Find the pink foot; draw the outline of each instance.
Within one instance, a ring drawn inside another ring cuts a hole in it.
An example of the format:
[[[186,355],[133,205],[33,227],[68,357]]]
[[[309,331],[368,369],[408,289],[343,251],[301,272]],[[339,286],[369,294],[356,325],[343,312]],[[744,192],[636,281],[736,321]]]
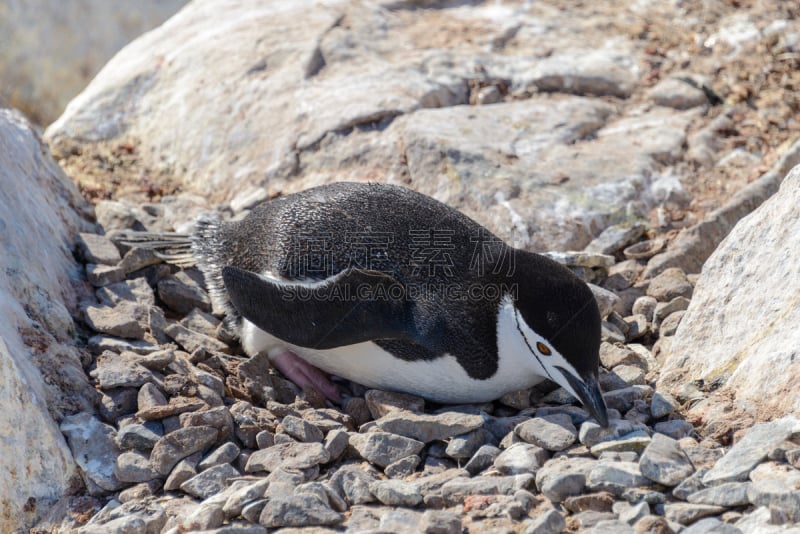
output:
[[[291,351],[287,351],[270,357],[272,364],[285,376],[302,390],[309,388],[316,391],[329,400],[336,403],[341,403],[342,399],[339,389],[329,378],[324,372],[318,369]]]

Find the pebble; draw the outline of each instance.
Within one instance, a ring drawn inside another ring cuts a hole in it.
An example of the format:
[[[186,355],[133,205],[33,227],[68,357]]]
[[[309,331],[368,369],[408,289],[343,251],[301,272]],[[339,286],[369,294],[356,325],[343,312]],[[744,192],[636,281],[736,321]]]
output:
[[[391,412],[376,421],[377,425],[387,432],[414,439],[426,443],[438,440],[443,440],[478,429],[483,425],[484,420],[482,416],[460,413],[451,411],[435,415],[425,414],[417,414],[409,412]]]
[[[77,241],[78,249],[82,258],[85,263],[108,265],[116,265],[121,259],[120,252],[110,239],[105,236],[88,233],[79,233]]]
[[[421,458],[417,455],[412,455],[400,459],[388,465],[383,469],[387,477],[400,479],[410,476],[416,469],[421,462]]]
[[[146,482],[158,477],[158,473],[153,470],[150,464],[149,457],[139,452],[128,451],[121,454],[117,457],[114,474],[119,481],[125,483],[133,483]]]
[[[554,509],[550,509],[545,512],[538,515],[525,525],[522,531],[525,534],[560,534],[566,527],[566,523],[562,515]]]
[[[690,461],[678,444],[676,440],[662,434],[653,434],[651,442],[643,453],[639,462],[639,467],[643,475],[653,481],[666,486],[675,486],[693,474],[695,469]]]
[[[218,432],[215,428],[208,426],[198,426],[179,429],[160,438],[153,447],[150,457],[150,461],[154,469],[162,475],[167,475],[180,460],[196,452],[204,451],[217,440]]]
[[[389,506],[401,506],[412,507],[421,503],[423,498],[417,487],[412,484],[398,480],[379,480],[371,484],[369,488],[373,495],[382,503]]]
[[[426,510],[421,516],[419,524],[419,532],[427,534],[461,534],[462,530],[462,520],[458,513],[441,510]]]
[[[677,440],[690,436],[695,434],[695,430],[692,424],[686,421],[679,419],[675,419],[673,420],[656,423],[652,429],[657,433],[662,434]]]
[[[116,460],[119,453],[114,437],[115,432],[113,428],[87,413],[80,413],[64,417],[60,425],[60,429],[65,435],[72,454],[87,480],[90,494],[99,494],[116,491],[122,488],[124,484],[115,477]]]
[[[547,462],[536,474],[536,486],[543,495],[553,502],[562,502],[569,497],[581,494],[586,486],[586,477],[596,463],[593,459],[560,457]]]
[[[511,495],[518,490],[528,488],[533,481],[533,476],[529,474],[506,476],[481,476],[473,478],[456,478],[445,483],[441,488],[441,492],[446,504],[451,506],[462,503],[465,497],[472,495]]]
[[[664,319],[659,328],[659,336],[662,338],[675,335],[675,334],[682,319],[686,312],[685,309],[681,311],[673,312]]]
[[[262,509],[259,519],[260,524],[267,528],[290,527],[298,527],[340,524],[343,520],[343,516],[330,508],[326,502],[316,496],[308,494],[300,494],[291,496],[270,499]]]
[[[713,485],[725,482],[746,480],[751,471],[765,458],[774,445],[788,439],[800,426],[797,419],[791,415],[768,423],[756,424],[715,464],[703,478],[703,483],[707,485]]]
[[[277,444],[269,448],[257,450],[251,454],[244,470],[249,473],[263,471],[273,471],[279,468],[286,469],[305,469],[326,463],[330,460],[330,455],[321,443],[310,443],[291,442]]]
[[[691,298],[693,291],[693,287],[683,270],[679,268],[673,267],[665,270],[661,273],[650,280],[646,293],[660,302],[668,302],[678,297]]]
[[[615,409],[622,413],[626,412],[632,408],[636,400],[644,400],[648,398],[652,395],[653,391],[652,387],[645,385],[635,385],[606,393],[603,396],[606,402],[608,408]]]
[[[614,498],[610,493],[604,492],[599,492],[573,496],[566,498],[563,503],[564,508],[574,513],[578,513],[583,511],[590,510],[605,512],[610,512],[614,503]]]
[[[109,504],[94,516],[79,531],[83,534],[106,534],[110,532],[137,532],[150,533],[161,532],[167,521],[167,515],[163,507],[157,503],[132,501],[127,503],[114,505],[113,499]]]
[[[697,491],[688,495],[687,501],[694,504],[704,504],[727,507],[733,507],[746,505],[750,503],[748,496],[748,490],[751,484],[748,482],[730,482]]]
[[[579,433],[579,441],[584,445],[591,447],[601,442],[614,440],[638,430],[646,430],[645,426],[621,419],[609,419],[609,425],[606,429],[593,421],[587,421],[582,424]]]
[[[567,525],[576,529],[583,531],[587,531],[602,522],[615,521],[616,519],[616,514],[609,512],[600,512],[591,510],[587,510],[573,515],[567,518]]]
[[[330,455],[330,461],[335,461],[343,454],[347,447],[349,440],[349,435],[345,430],[339,429],[335,429],[328,432],[323,445]],[[265,448],[260,442],[259,443],[259,448]]]
[[[197,467],[202,471],[218,465],[230,463],[238,457],[240,450],[238,446],[231,442],[227,442],[208,454],[204,459],[200,461]]]
[[[780,509],[786,514],[790,521],[795,522],[800,521],[800,489],[797,488],[800,484],[796,479],[787,478],[768,479],[758,480],[751,483],[747,489],[747,497],[750,503],[756,506],[762,506]]]
[[[708,518],[701,519],[692,524],[692,525],[681,531],[681,534],[742,534],[742,530],[732,525],[723,522],[716,518],[706,517]]]
[[[654,325],[660,325],[668,316],[677,312],[684,311],[688,309],[690,302],[688,298],[679,296],[674,298],[668,302],[659,302],[656,306],[654,314]]]
[[[122,269],[115,265],[106,265],[86,264],[86,272],[87,280],[93,287],[102,287],[122,281],[125,277],[125,273]]]
[[[662,391],[655,391],[651,400],[650,408],[651,416],[655,419],[659,419],[667,416],[679,408],[681,406],[678,402],[670,393]]]
[[[711,515],[718,515],[725,511],[724,507],[702,504],[680,503],[668,503],[664,505],[664,517],[668,520],[683,525],[688,525],[704,517]]]
[[[591,491],[607,491],[616,496],[621,496],[626,489],[632,487],[643,487],[652,485],[651,481],[642,475],[638,464],[631,462],[617,462],[609,463],[599,462],[590,472],[586,478],[586,487]]]
[[[116,442],[120,449],[127,450],[132,449],[142,451],[150,451],[158,440],[163,436],[163,429],[160,423],[156,422],[149,422],[144,424],[134,423],[125,425],[120,427],[117,433]]]
[[[250,481],[232,492],[227,498],[222,508],[225,516],[230,518],[236,517],[241,514],[245,506],[264,497],[264,495],[270,483],[270,479],[265,478],[252,481]]]
[[[369,489],[372,483],[378,479],[373,470],[368,470],[357,464],[346,464],[338,469],[333,475],[330,480],[330,484],[342,499],[344,499],[350,505],[370,503],[375,501],[375,497]]]
[[[517,426],[514,431],[524,441],[550,451],[561,451],[572,445],[577,439],[578,433],[569,415],[563,414],[554,414],[546,416],[535,417]]]
[[[420,397],[408,394],[378,390],[369,390],[364,393],[364,398],[367,404],[368,409],[373,419],[378,419],[394,411],[406,411],[418,413],[423,413],[425,406],[425,401]]]
[[[633,525],[643,518],[650,514],[650,505],[646,502],[640,502],[635,504],[623,503],[617,503],[613,508],[613,512],[617,514],[619,520],[630,525]]]
[[[653,321],[655,314],[655,310],[657,306],[658,302],[653,296],[643,296],[636,299],[632,307],[632,313],[635,315],[643,315],[649,322]]]
[[[323,432],[316,426],[298,417],[286,415],[281,422],[281,425],[287,434],[302,442],[322,442],[324,438]]]
[[[157,285],[157,289],[159,297],[164,304],[170,309],[180,314],[187,314],[196,308],[206,312],[211,310],[211,304],[207,292],[185,271],[182,270],[159,281]]]
[[[181,522],[181,527],[189,531],[206,531],[220,527],[223,523],[225,518],[221,505],[217,504],[201,504]]]
[[[633,457],[628,459],[628,461],[635,461],[642,452],[648,447],[651,442],[651,438],[644,431],[638,430],[615,439],[598,443],[590,448],[591,455],[601,458],[610,453],[632,453]]]
[[[637,534],[674,534],[675,531],[671,528],[667,520],[663,517],[652,515],[641,518],[634,526],[634,532]]]
[[[217,339],[191,330],[179,323],[173,322],[164,327],[165,333],[188,352],[191,353],[199,349],[204,349],[216,352],[229,352],[230,348],[227,344]]]
[[[131,357],[127,357],[125,353],[119,354],[109,351],[105,351],[96,359],[96,368],[93,374],[101,388],[106,391],[118,388],[138,388],[155,379],[153,373]]]
[[[365,459],[381,467],[385,467],[405,457],[418,454],[424,446],[422,442],[386,432],[372,432],[365,434],[352,433],[349,437],[349,444]]]
[[[486,444],[496,443],[494,436],[487,430],[480,428],[477,430],[451,438],[444,453],[449,457],[456,459],[468,459],[472,457],[480,447]]]
[[[505,475],[515,475],[527,473],[536,473],[544,464],[549,458],[547,451],[538,446],[526,443],[516,443],[511,446],[499,454],[496,458],[494,464],[495,469]]]
[[[206,499],[218,493],[224,489],[229,479],[230,479],[241,475],[234,467],[229,464],[221,464],[209,468],[183,482],[180,486],[181,490],[200,499]]]
[[[497,457],[502,452],[499,448],[492,445],[482,445],[464,466],[464,469],[474,476],[493,465]]]

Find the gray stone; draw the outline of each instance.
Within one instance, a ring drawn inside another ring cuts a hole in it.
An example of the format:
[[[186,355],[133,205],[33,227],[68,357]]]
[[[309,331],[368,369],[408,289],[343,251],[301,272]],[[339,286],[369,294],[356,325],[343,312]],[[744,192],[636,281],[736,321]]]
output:
[[[123,354],[116,354],[110,351],[106,351],[97,358],[96,364],[97,366],[93,374],[101,388],[105,390],[124,387],[133,387],[137,388],[149,382],[153,381],[154,377],[151,371],[138,363],[134,358],[128,357]]]
[[[375,497],[369,489],[372,483],[378,479],[372,470],[364,470],[361,465],[349,464],[339,468],[332,476],[329,483],[339,496],[351,505],[370,503],[375,501]]]
[[[287,527],[299,527],[325,525],[334,525],[342,522],[343,516],[329,508],[327,503],[316,496],[308,494],[301,494],[285,497],[270,499],[263,508],[259,520],[260,524],[268,528]]]
[[[613,373],[619,377],[626,386],[643,385],[645,384],[645,371],[640,367],[633,365],[620,365],[613,368]]]
[[[207,455],[203,460],[199,462],[198,467],[201,471],[217,465],[230,463],[238,457],[240,450],[238,446],[231,442],[229,442],[222,445]]]
[[[229,479],[240,476],[240,474],[234,467],[229,464],[221,464],[209,468],[192,477],[185,481],[180,485],[180,489],[189,494],[201,499],[206,499],[222,491],[226,486]]]
[[[286,433],[298,440],[302,442],[322,442],[324,438],[324,434],[319,428],[308,422],[298,417],[288,415],[283,418],[281,424]]]
[[[688,83],[683,79],[692,79],[688,77],[672,77],[663,79],[650,89],[648,93],[649,97],[655,104],[681,110],[687,109],[708,104],[708,98],[700,86],[705,82],[700,81],[693,84]]]
[[[618,305],[620,298],[613,292],[593,284],[588,284],[596,300],[601,317],[605,318],[609,316],[614,309]]]
[[[133,248],[126,252],[118,265],[126,274],[126,275],[140,270],[150,266],[164,262],[161,258],[157,256],[154,250],[142,248]]]
[[[415,485],[405,482],[397,480],[381,480],[372,483],[369,487],[372,494],[382,503],[389,506],[401,506],[412,507],[417,505],[422,502],[422,496],[418,489]]]
[[[225,517],[222,509],[222,505],[217,503],[212,504],[208,503],[201,503],[198,507],[181,522],[181,526],[188,531],[208,531],[216,529],[223,524]]]
[[[98,409],[99,415],[108,422],[113,422],[121,417],[132,413],[136,411],[137,390],[132,388],[118,388],[102,393]]]
[[[482,445],[464,466],[464,469],[474,476],[492,465],[497,457],[502,452],[499,448],[492,445]]]
[[[668,503],[664,505],[664,515],[667,520],[683,525],[688,525],[704,517],[711,515],[718,515],[725,511],[724,507],[701,504],[679,503]]]
[[[709,471],[703,479],[705,485],[716,485],[724,482],[741,481],[746,480],[751,471],[762,461],[766,458],[768,453],[774,445],[786,439],[798,430],[798,420],[791,415],[771,422],[757,424],[750,428],[747,432]]]
[[[483,446],[496,443],[494,436],[487,430],[480,428],[477,430],[453,437],[448,443],[445,453],[450,457],[456,459],[463,459],[473,457],[477,450]]]
[[[142,340],[129,340],[101,334],[90,337],[87,343],[87,348],[94,354],[100,354],[106,351],[110,351],[116,353],[120,353],[124,351],[130,351],[139,354],[147,354],[159,350],[159,345],[150,341]]]
[[[377,425],[387,432],[407,437],[426,443],[433,441],[446,439],[475,430],[483,425],[484,420],[481,416],[452,412],[447,412],[435,415],[423,414],[416,414],[408,412],[391,412],[376,421]]]
[[[600,362],[606,369],[611,369],[619,365],[634,365],[645,368],[647,364],[641,356],[635,351],[624,345],[618,345],[606,342],[602,342],[600,349]]]
[[[592,421],[587,421],[582,424],[579,433],[579,441],[584,445],[591,447],[601,442],[613,440],[638,430],[647,430],[644,425],[635,424],[627,420],[617,419],[609,419],[609,426],[605,428]]]
[[[650,505],[646,502],[640,502],[633,505],[624,502],[625,506],[618,506],[624,503],[619,503],[613,507],[614,513],[618,514],[618,519],[630,525],[633,525],[644,517],[650,514]]]
[[[599,458],[614,452],[618,455],[626,453],[632,453],[636,460],[627,460],[632,461],[638,460],[640,454],[650,445],[651,439],[644,431],[638,430],[633,432],[608,441],[604,441],[592,446],[590,449],[591,454]]]
[[[587,510],[573,515],[570,519],[570,523],[578,527],[581,531],[592,532],[594,527],[601,523],[614,522],[616,521],[616,516],[614,513],[606,512],[600,512],[591,510]],[[623,524],[621,527],[624,533],[627,524]],[[619,525],[614,525],[615,527],[619,527]]]
[[[113,243],[107,237],[95,234],[85,233],[79,233],[77,243],[79,251],[84,263],[96,264],[113,266],[117,264],[121,259],[119,251]]]
[[[659,328],[659,336],[662,338],[674,335],[682,319],[686,312],[685,310],[672,313],[664,319]]]
[[[252,481],[232,492],[228,497],[223,506],[223,511],[226,517],[230,518],[235,517],[241,514],[244,507],[253,502],[262,499],[270,483],[269,479],[264,478],[258,480]]]
[[[655,314],[655,310],[657,306],[658,302],[654,297],[648,296],[644,296],[637,298],[632,307],[632,313],[635,315],[643,315],[649,322],[653,321]]]
[[[324,446],[330,456],[330,461],[335,461],[343,454],[347,447],[349,440],[349,435],[345,430],[336,429],[329,431],[325,439]],[[264,448],[260,444],[258,448]]]
[[[563,414],[554,414],[547,416],[533,418],[521,424],[515,428],[516,434],[526,442],[551,451],[561,451],[572,445],[577,440],[578,434],[569,415]]]
[[[117,458],[116,465],[114,471],[114,475],[120,482],[129,483],[133,483],[146,482],[158,477],[158,473],[154,471],[150,464],[148,456],[138,452],[127,451],[120,454]]]
[[[624,413],[632,408],[636,400],[644,400],[652,395],[653,389],[647,385],[636,385],[613,391],[604,394],[603,396],[606,402],[608,408],[612,408]]]
[[[153,422],[142,424],[134,423],[126,425],[120,427],[116,439],[118,447],[124,450],[133,449],[141,451],[150,451],[158,440],[163,436],[163,429],[160,423]]]
[[[662,434],[653,434],[651,444],[645,450],[639,462],[641,473],[649,479],[666,486],[675,486],[690,476],[695,470],[689,459],[685,454],[676,441]]]
[[[81,468],[83,475],[92,484],[88,484],[91,494],[93,486],[101,491],[113,492],[119,490],[123,485],[115,475],[116,460],[120,452],[115,442],[115,432],[113,428],[102,423],[90,414],[86,413],[81,413],[64,417],[60,426],[61,430],[64,434],[77,464]]]
[[[178,490],[183,482],[193,477],[197,474],[196,466],[200,458],[200,453],[196,453],[178,462],[172,470],[164,483],[164,491],[173,491]]]
[[[196,452],[203,451],[210,446],[217,440],[218,430],[209,426],[196,426],[198,427],[183,428],[170,433],[160,438],[154,446],[150,456],[150,460],[153,467],[160,474],[167,475],[179,461]]]
[[[261,514],[269,499],[260,499],[247,504],[243,507],[241,515],[246,520],[251,523],[258,523]]]
[[[219,328],[221,321],[209,313],[205,312],[198,308],[193,308],[181,321],[182,324],[189,329],[212,337],[216,336],[217,329]]]
[[[702,482],[703,475],[704,477],[708,470],[707,468],[700,468],[689,477],[673,488],[672,493],[673,496],[679,499],[686,500],[689,496],[706,488],[706,487]]]
[[[749,482],[732,482],[730,483],[725,483],[692,493],[686,497],[687,501],[694,504],[706,504],[725,507],[733,507],[746,505],[750,504],[748,494]]]
[[[655,391],[652,398],[650,406],[651,415],[655,419],[659,419],[670,414],[681,406],[678,402],[670,393],[662,391]]]
[[[674,420],[659,422],[653,428],[656,433],[665,435],[677,440],[694,435],[695,434],[695,430],[692,424],[687,421],[679,419],[674,419]]]
[[[109,509],[109,505],[96,515],[79,531],[83,534],[105,534],[110,532],[141,533],[147,534],[161,532],[168,519],[166,512],[160,504],[153,502],[144,502],[132,501]]]
[[[554,502],[562,502],[570,496],[581,495],[586,485],[586,477],[596,463],[593,459],[560,457],[549,461],[536,473],[536,486],[543,495]]]
[[[178,271],[177,273],[159,281],[157,287],[159,296],[166,306],[172,310],[180,314],[188,314],[192,309],[197,308],[203,311],[210,311],[211,304],[207,293],[197,282],[184,271]]]
[[[407,411],[419,413],[424,412],[425,403],[423,398],[412,395],[401,393],[378,390],[367,390],[364,395],[369,411],[374,419],[378,419],[391,412],[396,411]]]
[[[611,511],[614,504],[614,498],[611,494],[604,492],[593,493],[568,497],[563,503],[564,508],[571,512],[576,513],[588,510],[601,511],[606,512]]]
[[[321,443],[308,443],[291,442],[277,444],[271,447],[253,452],[248,459],[245,469],[247,473],[262,471],[272,471],[279,468],[288,469],[305,469],[326,463],[330,460],[330,455]]]
[[[549,458],[549,454],[545,450],[538,446],[526,443],[516,443],[500,453],[495,459],[494,466],[500,473],[507,475],[515,475],[527,473],[535,474],[545,463]]]
[[[656,298],[657,301],[664,302],[668,302],[678,297],[683,297],[690,299],[693,292],[693,287],[681,268],[668,268],[659,274],[650,281],[647,291],[647,295]]]
[[[787,477],[782,479],[780,478],[766,479],[754,481],[747,487],[747,499],[755,506],[762,506],[781,509],[785,513],[791,522],[800,522],[800,489],[797,489],[799,482],[795,479],[793,484],[787,483],[791,478]]]
[[[634,532],[630,525],[623,520],[615,519],[600,519],[584,531],[588,534],[604,534],[609,532],[613,532],[616,534],[633,534]]]
[[[454,512],[443,510],[426,510],[422,515],[418,526],[421,533],[428,534],[461,534],[462,530],[462,521],[460,515]]]
[[[594,253],[613,255],[620,251],[624,248],[636,242],[644,233],[646,229],[645,225],[639,222],[635,222],[631,224],[619,224],[608,227],[600,233],[601,234],[585,247],[584,251]],[[618,265],[617,263],[612,269]]]
[[[164,330],[166,334],[188,352],[190,353],[202,348],[210,351],[223,352],[229,352],[230,348],[227,344],[215,338],[193,331],[178,323],[170,323]]]
[[[122,281],[125,277],[124,271],[116,266],[104,265],[86,264],[86,272],[87,280],[93,287],[101,287]]]
[[[668,302],[659,302],[656,306],[654,314],[654,329],[669,316],[680,311],[685,311],[689,307],[690,301],[688,298],[679,296],[674,298]]]
[[[566,527],[566,523],[562,515],[554,509],[550,509],[538,515],[525,524],[523,534],[560,534]]]
[[[491,477],[481,476],[470,479],[464,478],[456,478],[445,483],[441,488],[441,494],[447,504],[451,506],[462,504],[465,497],[473,495],[512,495],[518,490],[528,488],[533,481],[533,476],[529,474],[502,476]]]
[[[137,394],[137,412],[145,412],[152,408],[165,406],[168,402],[163,392],[152,382],[149,382],[142,385]]]
[[[385,467],[392,463],[405,457],[418,454],[424,448],[424,443],[398,435],[386,432],[372,432],[365,434],[352,433],[349,437],[349,444],[365,459],[381,467]]]
[[[651,481],[641,474],[638,464],[631,462],[617,462],[609,463],[599,462],[591,471],[586,478],[586,487],[592,491],[607,491],[619,497],[627,488],[634,487],[643,487],[652,485]]]
[[[389,478],[404,478],[411,475],[414,472],[421,461],[420,457],[416,455],[411,455],[395,461],[385,467],[384,472]]]
[[[732,525],[726,523],[717,518],[712,517],[708,517],[697,521],[685,529],[681,531],[681,534],[742,534],[742,530]]]

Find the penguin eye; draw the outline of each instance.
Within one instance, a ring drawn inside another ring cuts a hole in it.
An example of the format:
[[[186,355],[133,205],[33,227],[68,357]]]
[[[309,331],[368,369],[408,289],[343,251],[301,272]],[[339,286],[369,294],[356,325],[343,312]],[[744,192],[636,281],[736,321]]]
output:
[[[541,342],[536,342],[536,346],[539,352],[546,356],[550,356],[552,353],[550,348],[546,345]]]

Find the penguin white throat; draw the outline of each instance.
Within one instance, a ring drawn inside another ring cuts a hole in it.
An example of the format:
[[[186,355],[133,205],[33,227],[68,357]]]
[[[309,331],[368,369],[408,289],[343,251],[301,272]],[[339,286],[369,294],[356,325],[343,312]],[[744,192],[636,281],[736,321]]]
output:
[[[549,379],[565,389],[577,399],[580,397],[563,373],[567,372],[580,381],[580,374],[558,351],[550,341],[533,330],[525,321],[520,311],[515,305],[511,297],[507,295],[501,302],[498,312],[497,339],[499,362],[498,372],[507,375],[515,372],[524,383],[520,389],[532,386],[545,379]]]

